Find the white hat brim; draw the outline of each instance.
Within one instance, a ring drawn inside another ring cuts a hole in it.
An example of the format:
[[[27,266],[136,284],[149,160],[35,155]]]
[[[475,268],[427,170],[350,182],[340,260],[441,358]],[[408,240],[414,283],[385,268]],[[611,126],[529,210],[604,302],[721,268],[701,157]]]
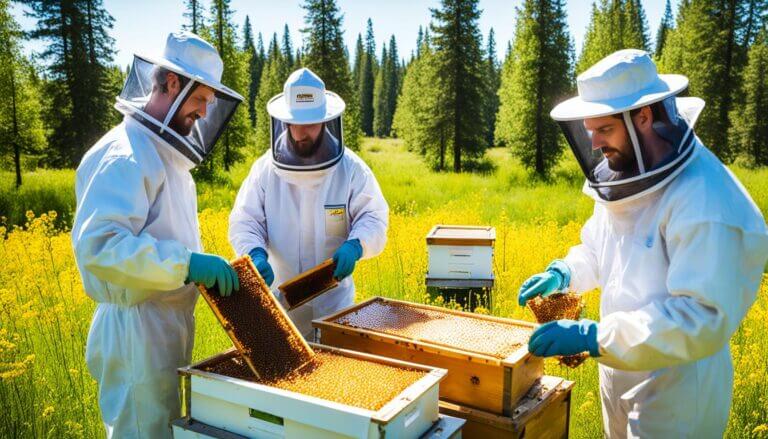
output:
[[[267,111],[273,117],[285,123],[297,125],[301,125],[321,123],[337,118],[344,112],[346,104],[337,94],[330,91],[325,91],[326,102],[324,107],[319,107],[316,109],[291,111],[287,103],[284,98],[284,92],[273,97],[267,104]]]
[[[679,114],[681,114],[688,122],[691,127],[694,127],[699,117],[705,106],[705,101],[698,97],[678,97],[676,100],[676,106]]]
[[[241,101],[245,101],[242,95],[227,87],[219,81],[196,74],[189,69],[182,65],[161,57],[155,57],[136,53],[135,56],[156,65],[165,68],[176,73],[187,77],[210,87],[217,91],[221,92]]]
[[[631,110],[654,103],[681,92],[688,86],[688,78],[682,75],[666,74],[659,76],[659,80],[652,86],[633,94],[616,99],[600,101],[585,101],[579,96],[571,98],[559,104],[551,111],[550,116],[557,121],[571,121],[605,116]]]

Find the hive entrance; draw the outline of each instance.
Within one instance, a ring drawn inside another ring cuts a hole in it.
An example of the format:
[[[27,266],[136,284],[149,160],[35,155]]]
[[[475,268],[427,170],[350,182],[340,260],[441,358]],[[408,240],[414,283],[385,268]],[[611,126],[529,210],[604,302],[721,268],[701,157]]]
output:
[[[526,343],[532,333],[532,328],[456,314],[446,311],[435,310],[381,300],[375,300],[361,308],[337,318],[333,323],[392,335],[432,344],[448,346],[501,359],[506,358]]]
[[[280,379],[272,381],[256,378],[241,357],[235,356],[214,364],[204,366],[202,370],[232,377],[268,385],[274,387],[343,404],[376,411],[392,400],[404,390],[427,374],[427,372],[384,364],[345,356],[327,350],[318,350],[313,359],[298,370]]]
[[[312,360],[314,353],[280,306],[253,265],[249,257],[245,256],[232,261],[232,265],[239,277],[240,289],[227,297],[221,297],[215,287],[209,290],[199,285],[202,294],[240,353],[253,374],[266,381],[277,380],[289,374]]]
[[[576,294],[556,293],[543,298],[539,296],[527,302],[536,319],[540,323],[545,323],[550,321],[563,319],[578,320],[584,307],[580,297]],[[580,365],[589,357],[588,353],[584,352],[579,354],[558,357],[560,363],[569,367],[574,368]]]

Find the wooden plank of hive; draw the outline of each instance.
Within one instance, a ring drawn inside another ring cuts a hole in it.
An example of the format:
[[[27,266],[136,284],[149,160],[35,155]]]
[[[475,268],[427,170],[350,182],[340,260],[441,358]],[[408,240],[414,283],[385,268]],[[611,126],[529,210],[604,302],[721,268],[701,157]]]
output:
[[[457,402],[469,406],[499,414],[510,414],[514,404],[523,397],[534,382],[543,375],[544,365],[543,359],[530,354],[526,346],[522,346],[513,354],[503,359],[440,344],[411,339],[336,323],[338,319],[378,301],[388,302],[451,314],[483,320],[529,327],[533,329],[536,325],[530,322],[519,321],[484,315],[472,314],[426,305],[375,297],[313,322],[313,326],[320,329],[321,343],[421,364],[431,365],[449,370],[449,374],[440,386],[441,399]]]
[[[335,269],[335,264],[332,259],[328,259],[320,264],[308,270],[281,284],[278,288],[285,298],[289,306],[288,311],[292,310],[310,301],[324,293],[338,286],[339,282],[332,276]]]
[[[210,291],[203,285],[198,285],[199,290],[223,328],[254,374],[262,380],[276,380],[311,361],[314,353],[273,295],[247,255],[230,262],[240,278],[240,290],[226,297],[220,296],[214,287]]]
[[[521,413],[515,416],[503,416],[442,400],[440,402],[440,410],[441,414],[458,417],[467,420],[462,432],[462,436],[469,439],[521,438],[567,438],[569,434],[569,426],[571,402],[571,394],[574,383],[555,377],[543,376],[534,388],[539,387],[541,381],[552,387],[547,388],[540,396],[528,396],[521,402],[520,406],[525,406]]]

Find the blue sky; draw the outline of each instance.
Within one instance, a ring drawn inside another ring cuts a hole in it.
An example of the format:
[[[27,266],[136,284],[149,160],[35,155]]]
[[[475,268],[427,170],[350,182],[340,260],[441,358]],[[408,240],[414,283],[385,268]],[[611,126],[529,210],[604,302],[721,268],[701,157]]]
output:
[[[365,33],[366,20],[372,17],[378,53],[384,41],[395,35],[401,56],[408,57],[415,48],[415,41],[419,25],[428,25],[431,15],[429,9],[439,6],[439,0],[336,0],[344,16],[345,40],[352,56],[358,33]],[[123,66],[128,65],[134,52],[152,53],[160,50],[168,32],[179,29],[183,21],[183,0],[104,0],[104,5],[116,20],[111,34],[114,38],[117,51],[115,61]],[[266,44],[274,31],[281,37],[284,24],[289,26],[295,47],[301,44],[301,35],[299,31],[303,26],[304,11],[301,7],[303,0],[283,0],[259,1],[232,0],[231,5],[235,11],[235,22],[241,28],[247,14],[250,18],[255,32],[263,33]],[[480,0],[481,15],[480,27],[485,38],[491,26],[495,31],[499,56],[503,57],[507,42],[514,37],[515,10],[523,0]],[[567,4],[568,24],[578,52],[589,20],[591,0],[568,0]],[[665,0],[643,0],[653,39],[663,13]],[[34,21],[24,16],[24,7],[15,3],[14,14],[25,30],[34,27]],[[38,42],[27,42],[27,51],[38,51],[42,44]],[[673,0],[672,5],[675,13],[677,0]]]

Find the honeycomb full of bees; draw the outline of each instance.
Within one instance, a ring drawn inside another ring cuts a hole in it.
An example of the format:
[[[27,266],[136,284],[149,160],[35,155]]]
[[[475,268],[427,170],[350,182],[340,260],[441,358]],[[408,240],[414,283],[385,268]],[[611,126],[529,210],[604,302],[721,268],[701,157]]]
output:
[[[422,342],[449,346],[469,352],[478,353],[502,359],[507,357],[524,345],[530,337],[533,328],[479,318],[395,302],[380,300],[376,300],[356,310],[338,317],[334,322],[343,325],[387,334]]]
[[[299,369],[277,380],[265,380],[257,378],[250,370],[244,360],[239,355],[217,363],[205,366],[202,370],[250,381],[343,404],[370,410],[377,411],[408,387],[426,375],[425,371],[410,369],[347,356],[328,350],[318,350],[312,360]]]
[[[537,297],[527,302],[536,319],[540,323],[545,323],[553,320],[568,319],[575,320],[579,319],[583,308],[583,304],[581,299],[578,295],[567,293],[557,293],[544,297]],[[559,362],[564,365],[573,368],[580,366],[590,355],[585,352],[579,354],[558,357]]]
[[[254,374],[261,379],[269,381],[283,378],[311,361],[314,353],[277,302],[247,255],[235,260],[231,264],[239,276],[240,289],[225,297],[220,296],[215,288],[208,290],[200,285],[201,292]]]

